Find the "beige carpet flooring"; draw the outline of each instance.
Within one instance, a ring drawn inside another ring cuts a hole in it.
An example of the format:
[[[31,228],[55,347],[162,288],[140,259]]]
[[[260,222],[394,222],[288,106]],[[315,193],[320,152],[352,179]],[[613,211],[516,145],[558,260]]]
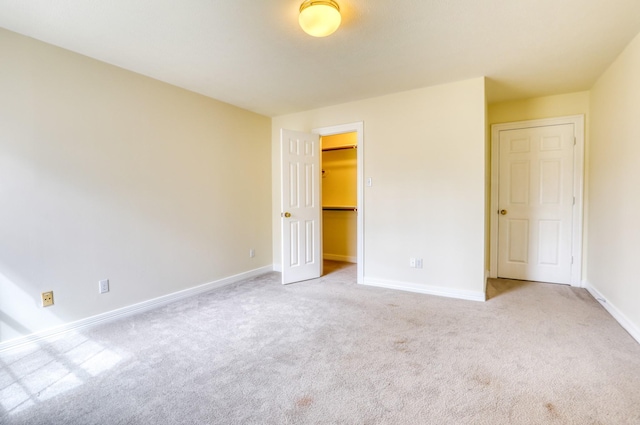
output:
[[[565,286],[503,280],[490,280],[487,303],[467,301],[355,285],[355,266],[328,261],[327,275],[319,279],[282,287],[277,273],[272,273],[174,303],[149,312],[69,335],[57,340],[0,354],[0,424],[479,424],[640,424],[640,347],[585,290]]]

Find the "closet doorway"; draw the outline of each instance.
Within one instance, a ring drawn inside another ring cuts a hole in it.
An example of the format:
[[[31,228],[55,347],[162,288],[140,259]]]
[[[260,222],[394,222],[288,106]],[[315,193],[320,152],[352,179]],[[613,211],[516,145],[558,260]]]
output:
[[[363,283],[364,277],[364,242],[363,225],[364,221],[363,200],[363,122],[316,129],[312,132],[321,135],[322,162],[321,185],[322,223],[322,245],[323,259],[353,263],[357,263],[357,283]]]
[[[321,137],[322,153],[322,207],[323,233],[322,237],[323,245],[323,259],[328,260],[357,263],[357,133],[353,132]]]

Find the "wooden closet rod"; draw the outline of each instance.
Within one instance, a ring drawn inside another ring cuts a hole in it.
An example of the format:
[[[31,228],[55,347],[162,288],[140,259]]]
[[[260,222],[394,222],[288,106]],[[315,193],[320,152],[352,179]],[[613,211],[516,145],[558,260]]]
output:
[[[321,208],[326,211],[357,211],[357,207],[345,206],[329,206]]]
[[[346,145],[348,146],[343,146],[333,147],[323,148],[322,151],[331,151],[338,150],[353,149],[357,149],[357,145]]]

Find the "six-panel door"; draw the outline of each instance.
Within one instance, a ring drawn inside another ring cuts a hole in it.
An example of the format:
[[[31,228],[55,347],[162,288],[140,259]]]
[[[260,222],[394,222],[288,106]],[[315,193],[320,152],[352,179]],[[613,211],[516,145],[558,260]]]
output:
[[[285,284],[320,277],[322,272],[321,249],[321,227],[320,176],[320,152],[318,135],[282,129],[281,134],[282,183],[281,188],[282,203],[281,207],[282,221],[282,283]]]
[[[499,210],[493,213],[499,214],[498,227],[498,277],[567,284],[571,283],[571,250],[573,205],[574,129],[572,124],[550,126],[501,131],[499,141]]]

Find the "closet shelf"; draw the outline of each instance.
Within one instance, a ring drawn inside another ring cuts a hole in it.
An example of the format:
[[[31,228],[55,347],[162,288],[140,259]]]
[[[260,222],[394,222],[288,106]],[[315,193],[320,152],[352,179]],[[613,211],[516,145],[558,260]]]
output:
[[[357,207],[353,206],[324,206],[321,208],[325,211],[353,211],[357,212]]]
[[[345,146],[340,146],[323,148],[322,151],[333,151],[338,150],[353,149],[357,149],[357,145],[343,145]]]

